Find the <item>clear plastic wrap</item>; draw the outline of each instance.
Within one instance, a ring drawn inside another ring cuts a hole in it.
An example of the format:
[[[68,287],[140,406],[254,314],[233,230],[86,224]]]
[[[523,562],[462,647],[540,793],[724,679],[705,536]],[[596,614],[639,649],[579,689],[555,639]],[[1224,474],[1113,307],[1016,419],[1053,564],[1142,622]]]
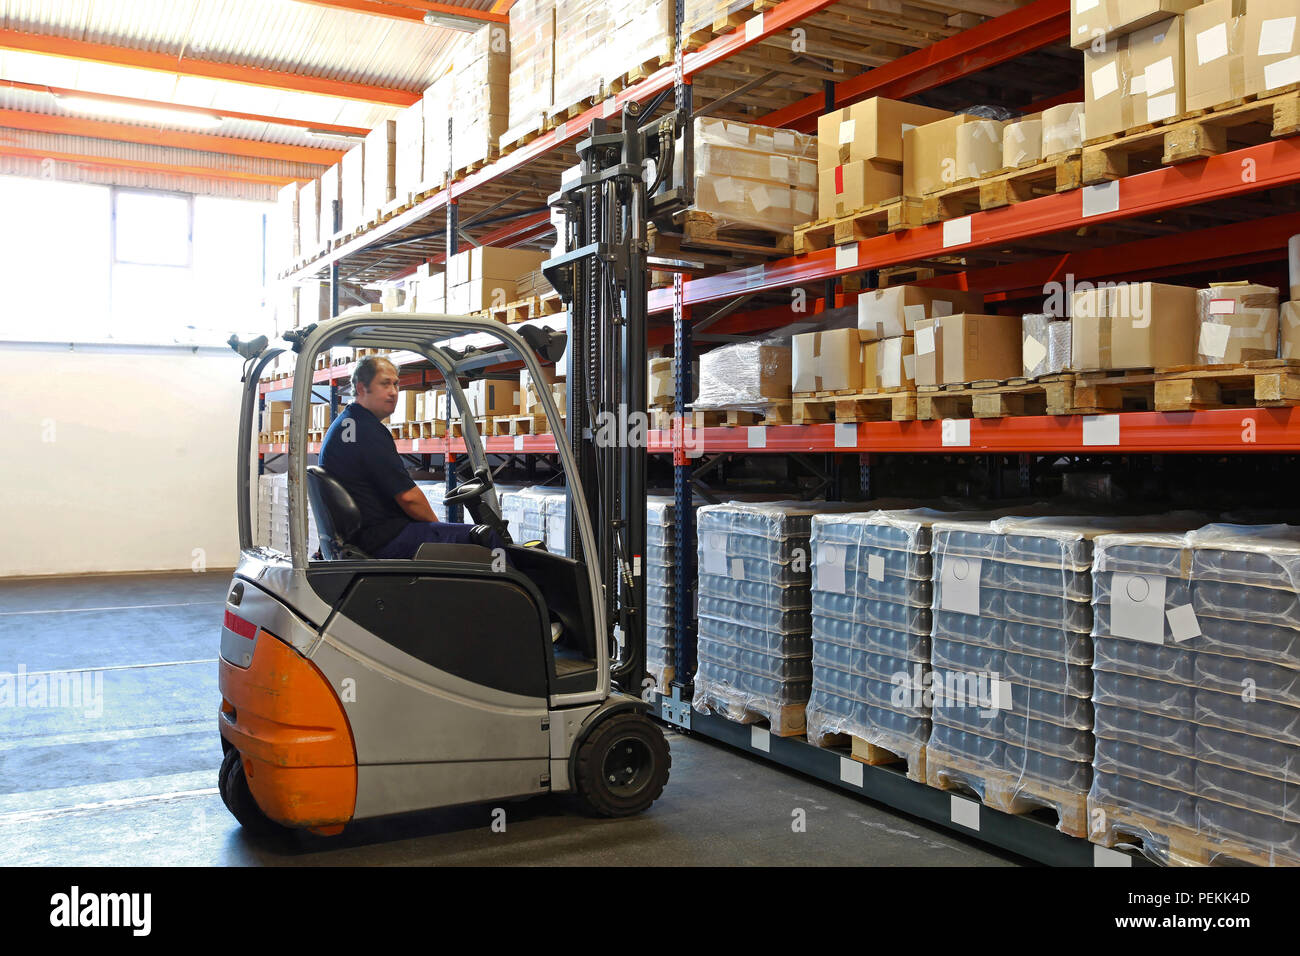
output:
[[[1275,358],[1278,352],[1279,315],[1279,289],[1246,283],[1228,283],[1197,291],[1198,336],[1197,361],[1202,364],[1236,364]]]
[[[710,31],[711,37],[713,25],[733,14],[752,14],[753,7],[752,0],[685,0],[682,27],[682,35],[684,40],[692,33],[699,31]]]
[[[555,26],[556,0],[516,0],[509,10],[510,58],[508,89],[508,124],[499,141],[503,147],[528,133],[542,129],[553,102],[555,75]]]
[[[647,656],[646,672],[655,680],[660,692],[665,692],[675,676],[676,633],[672,621],[675,609],[675,571],[676,567],[674,541],[675,517],[675,500],[666,496],[648,496],[646,501],[647,513],[647,543],[644,567],[647,593],[646,601],[648,614],[660,620],[667,616],[669,624],[647,626],[646,636]]]
[[[1022,317],[1023,327],[1023,364],[1025,378],[1036,378],[1043,375],[1065,372],[1070,366],[1071,327],[1069,320],[1062,320],[1050,314],[1026,314]]]
[[[1079,150],[1085,137],[1084,103],[1071,103],[1049,108],[1042,113],[1042,157],[1047,159],[1063,153]]]
[[[955,155],[957,181],[983,178],[999,172],[1003,165],[1004,123],[999,119],[984,119],[958,126],[955,133],[956,150]]]
[[[1106,844],[1137,836],[1145,853],[1163,863],[1198,864],[1222,860],[1300,866],[1300,607],[1296,589],[1300,560],[1300,528],[1282,525],[1255,526],[1211,524],[1181,535],[1114,535],[1098,539],[1094,565],[1094,697],[1097,713],[1098,760],[1090,804],[1092,840]],[[1120,744],[1147,747],[1147,752],[1126,751]]]
[[[1007,123],[1003,130],[1003,151],[1002,166],[1011,169],[1036,164],[1042,160],[1043,152],[1043,122],[1041,118],[1031,118]]]
[[[788,402],[790,397],[792,352],[789,343],[777,340],[733,343],[705,353],[700,357],[700,380],[698,396],[692,407],[697,409],[736,408],[763,411],[774,402]]]
[[[443,501],[446,491],[446,483],[441,481],[417,481],[416,484],[426,498],[439,521],[447,521],[447,509]]]

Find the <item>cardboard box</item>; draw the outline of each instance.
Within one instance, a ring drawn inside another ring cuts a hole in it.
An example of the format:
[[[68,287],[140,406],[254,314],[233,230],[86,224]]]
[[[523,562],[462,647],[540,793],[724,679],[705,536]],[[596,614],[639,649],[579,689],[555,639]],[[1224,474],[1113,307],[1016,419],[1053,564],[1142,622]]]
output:
[[[1185,102],[1188,110],[1206,109],[1243,97],[1246,91],[1245,39],[1247,31],[1246,0],[1210,0],[1200,6],[1188,10],[1184,17]]]
[[[1147,282],[1107,286],[1074,292],[1071,305],[1072,366],[1077,370],[1142,368],[1187,365],[1195,363],[1197,339],[1197,298],[1195,289]]]
[[[394,120],[384,120],[366,136],[364,144],[364,218],[369,219],[396,197],[396,124]]]
[[[904,152],[903,188],[905,197],[919,198],[948,187],[959,179],[957,167],[957,129],[964,125],[981,122],[980,118],[964,114],[954,116],[908,130],[903,134]]]
[[[819,185],[817,215],[820,218],[845,216],[867,206],[902,196],[902,179],[901,166],[881,161],[856,161],[846,164],[838,165],[819,173]]]
[[[957,181],[984,178],[1000,171],[1003,165],[1003,138],[1004,122],[993,120],[981,119],[956,128],[955,147]]]
[[[503,279],[517,284],[519,277],[540,268],[540,264],[548,258],[548,253],[539,250],[492,247],[484,246],[462,251],[449,258],[447,265],[448,286],[452,286],[479,279]]]
[[[1049,108],[1041,114],[1042,124],[1042,155],[1045,159],[1061,153],[1080,149],[1086,136],[1084,103],[1068,103]]]
[[[389,417],[389,423],[395,425],[421,420],[416,416],[416,399],[421,393],[416,390],[404,390],[398,392],[398,401],[394,410]]]
[[[1300,302],[1290,301],[1280,304],[1280,357],[1284,359],[1300,359]]]
[[[1212,286],[1197,292],[1198,311],[1197,362],[1208,365],[1232,364],[1271,359],[1277,357],[1279,324],[1278,289],[1244,282],[1235,282]]]
[[[1199,0],[1071,0],[1071,46],[1077,49],[1089,47],[1100,37],[1113,37],[1132,32],[1171,15],[1180,14],[1198,5]]]
[[[404,197],[410,193],[418,191],[424,174],[424,107],[422,101],[400,111],[395,121],[395,141],[394,184],[396,193]]]
[[[800,392],[863,390],[863,361],[860,332],[856,329],[842,329],[795,335],[792,340],[792,391]]]
[[[919,320],[966,312],[977,313],[984,307],[982,294],[912,285],[904,285],[885,289],[862,292],[858,299],[858,326],[864,342],[889,338],[913,332]]]
[[[648,394],[647,399],[648,407],[667,407],[673,404],[675,396],[674,360],[670,358],[658,358],[648,360]]]
[[[1011,169],[1036,164],[1043,160],[1043,120],[1039,118],[1031,118],[1005,124],[1003,131],[1002,154],[1002,166]]]
[[[270,401],[265,403],[263,421],[261,431],[266,432],[275,432],[289,429],[290,411],[291,403],[287,401]]]
[[[319,180],[320,193],[318,206],[319,214],[319,243],[323,244],[336,234],[334,226],[333,201],[342,202],[341,170],[339,165],[335,164],[324,171]]]
[[[299,248],[301,256],[313,255],[320,245],[320,180],[311,180],[301,185],[299,190],[298,211]]]
[[[540,414],[542,410],[539,397],[539,390],[548,390],[555,382],[554,368],[550,366],[542,366],[542,378],[536,381],[526,369],[520,371],[521,414]]]
[[[466,393],[475,416],[503,416],[519,414],[520,394],[518,381],[494,379],[482,379],[471,382]]]
[[[914,337],[909,335],[862,343],[863,391],[873,391],[915,387],[915,370]]]
[[[1119,134],[1135,125],[1133,118],[1132,77],[1128,37],[1119,37],[1108,40],[1100,48],[1086,50],[1084,54],[1084,76],[1086,131],[1085,141],[1106,136]]]
[[[341,162],[342,230],[347,233],[358,227],[367,217],[364,183],[365,179],[365,143],[362,142],[345,153]]]
[[[1294,0],[1247,0],[1245,50],[1245,90],[1247,94],[1262,94],[1300,82],[1300,38],[1297,34],[1298,9]]]
[[[981,380],[1003,380],[1019,376],[1022,372],[1021,317],[965,313],[917,322],[915,337],[915,378],[917,385],[959,384]]]
[[[1182,17],[1172,17],[1134,32],[1129,38],[1130,86],[1133,99],[1132,112],[1134,124],[1156,123],[1179,117],[1186,111],[1185,93]]]
[[[875,97],[820,116],[818,123],[818,170],[827,170],[839,165],[866,160],[887,160],[896,163],[905,162],[903,136],[907,131],[953,115],[946,111]]]
[[[507,303],[512,302],[516,289],[514,280],[485,278],[467,282],[447,288],[447,311],[451,314],[462,314],[503,308]]]

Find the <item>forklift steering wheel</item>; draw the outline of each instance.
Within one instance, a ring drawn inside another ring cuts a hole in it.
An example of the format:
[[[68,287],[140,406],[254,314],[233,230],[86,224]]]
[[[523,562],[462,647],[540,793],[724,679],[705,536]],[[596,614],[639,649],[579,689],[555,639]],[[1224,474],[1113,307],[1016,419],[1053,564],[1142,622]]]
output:
[[[464,506],[477,501],[489,490],[490,485],[482,479],[476,478],[460,484],[444,496],[443,503],[447,506],[460,505]]]

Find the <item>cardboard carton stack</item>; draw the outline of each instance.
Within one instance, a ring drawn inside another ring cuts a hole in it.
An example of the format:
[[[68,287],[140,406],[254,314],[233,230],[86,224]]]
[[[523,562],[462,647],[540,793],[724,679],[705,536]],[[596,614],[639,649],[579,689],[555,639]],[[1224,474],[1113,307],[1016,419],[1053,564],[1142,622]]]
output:
[[[917,349],[914,335],[919,322],[957,314],[978,312],[983,307],[983,297],[978,294],[952,290],[907,285],[862,293],[858,299],[858,326],[862,342],[863,390],[874,391],[914,387],[918,382],[916,371]]]
[[[393,201],[396,195],[396,121],[384,120],[366,136],[364,144],[364,178],[363,189],[364,219],[377,219],[384,207]]]
[[[499,141],[502,148],[529,133],[543,129],[553,102],[555,80],[556,0],[518,0],[509,9],[510,57],[508,88],[508,124]]]
[[[592,3],[587,0],[555,0],[555,71],[552,115],[563,119],[568,108],[600,100],[605,92],[604,74],[607,55],[604,47],[614,26],[610,8],[601,3]]]
[[[424,177],[424,105],[422,100],[400,112],[395,121],[394,189],[396,195],[407,199],[410,194],[421,191],[420,185]]]
[[[1121,134],[1130,129],[1175,119],[1186,112],[1186,79],[1182,16],[1164,18],[1127,34],[1113,36],[1084,52],[1086,137],[1090,141]]]
[[[1023,367],[1021,336],[1021,316],[983,315],[970,312],[917,321],[915,335],[915,374],[918,387],[968,383],[981,380],[1005,380],[1022,375]]]
[[[276,204],[270,220],[268,243],[270,271],[274,274],[282,272],[298,259],[300,247],[299,224],[299,185],[295,182],[286,185],[278,191]]]
[[[322,243],[320,207],[321,187],[321,180],[314,179],[301,185],[299,189],[298,210],[298,243],[299,253],[304,257],[312,256],[318,251]]]
[[[818,120],[817,152],[818,186],[818,216],[824,219],[848,215],[866,206],[904,196],[920,197],[921,193],[906,190],[905,135],[916,128],[952,116],[945,111],[876,97],[823,115]]]
[[[622,78],[646,65],[651,70],[671,61],[674,29],[675,0],[614,0],[608,5],[611,30],[606,43],[602,60],[604,64],[603,79],[606,94],[614,92]],[[639,71],[630,77],[633,81],[642,75]]]
[[[1071,302],[1072,365],[1079,371],[1113,369],[1153,368],[1194,364],[1196,358],[1197,336],[1197,293],[1189,288],[1147,282],[1129,283],[1076,291]]]
[[[362,142],[345,153],[340,164],[340,189],[342,200],[342,232],[347,233],[354,231],[364,224],[367,216],[365,198],[365,143]]]
[[[447,263],[446,312],[453,314],[465,314],[491,309],[499,309],[516,299],[519,277],[537,269],[548,256],[545,252],[536,250],[477,247],[451,256]]]
[[[454,77],[451,71],[436,80],[425,92],[422,98],[424,147],[421,189],[436,189],[444,185],[449,175],[451,159],[449,148],[450,124]]]
[[[535,297],[544,297],[553,296],[555,291],[539,267],[523,274],[517,279],[515,301]]]
[[[1129,34],[1149,25],[1187,11],[1199,5],[1199,0],[1071,0],[1071,45],[1077,49],[1089,49],[1098,38],[1113,38]]]
[[[319,180],[319,195],[318,206],[319,214],[318,245],[325,245],[336,233],[334,226],[334,202],[342,203],[342,185],[340,164],[335,164],[324,171]],[[341,231],[346,231],[345,225]]]
[[[1243,97],[1246,90],[1246,47],[1247,23],[1245,15],[1246,0],[1211,0],[1184,13],[1184,60],[1186,67],[1186,106],[1188,110],[1208,109]]]
[[[476,417],[490,418],[516,415],[520,414],[520,384],[518,379],[475,379],[465,392],[471,407],[472,414]]]
[[[1297,10],[1293,0],[1248,0],[1246,18],[1245,95],[1264,95],[1300,82],[1300,37],[1297,33]]]
[[[510,64],[508,31],[505,25],[491,23],[472,34],[465,35],[453,52],[450,109],[452,132],[450,169],[460,170],[480,161],[495,158],[499,141],[507,126]]]

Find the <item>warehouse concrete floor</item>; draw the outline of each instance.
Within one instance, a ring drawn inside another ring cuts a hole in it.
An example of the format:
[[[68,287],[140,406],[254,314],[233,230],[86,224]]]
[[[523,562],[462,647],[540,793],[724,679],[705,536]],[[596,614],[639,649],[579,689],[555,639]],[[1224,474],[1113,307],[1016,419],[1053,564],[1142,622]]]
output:
[[[721,745],[670,732],[673,766],[668,789],[647,814],[614,822],[581,817],[564,801],[544,797],[506,805],[506,832],[492,831],[492,806],[459,808],[355,825],[334,839],[297,835],[286,841],[259,844],[247,838],[225,809],[215,788],[221,750],[216,728],[218,627],[229,571],[0,581],[0,674],[25,675],[26,697],[0,695],[0,865],[374,865],[486,864],[687,865],[1014,865],[1014,860]],[[792,832],[793,813],[806,811],[806,832]],[[55,680],[64,682],[62,706],[53,706]]]

